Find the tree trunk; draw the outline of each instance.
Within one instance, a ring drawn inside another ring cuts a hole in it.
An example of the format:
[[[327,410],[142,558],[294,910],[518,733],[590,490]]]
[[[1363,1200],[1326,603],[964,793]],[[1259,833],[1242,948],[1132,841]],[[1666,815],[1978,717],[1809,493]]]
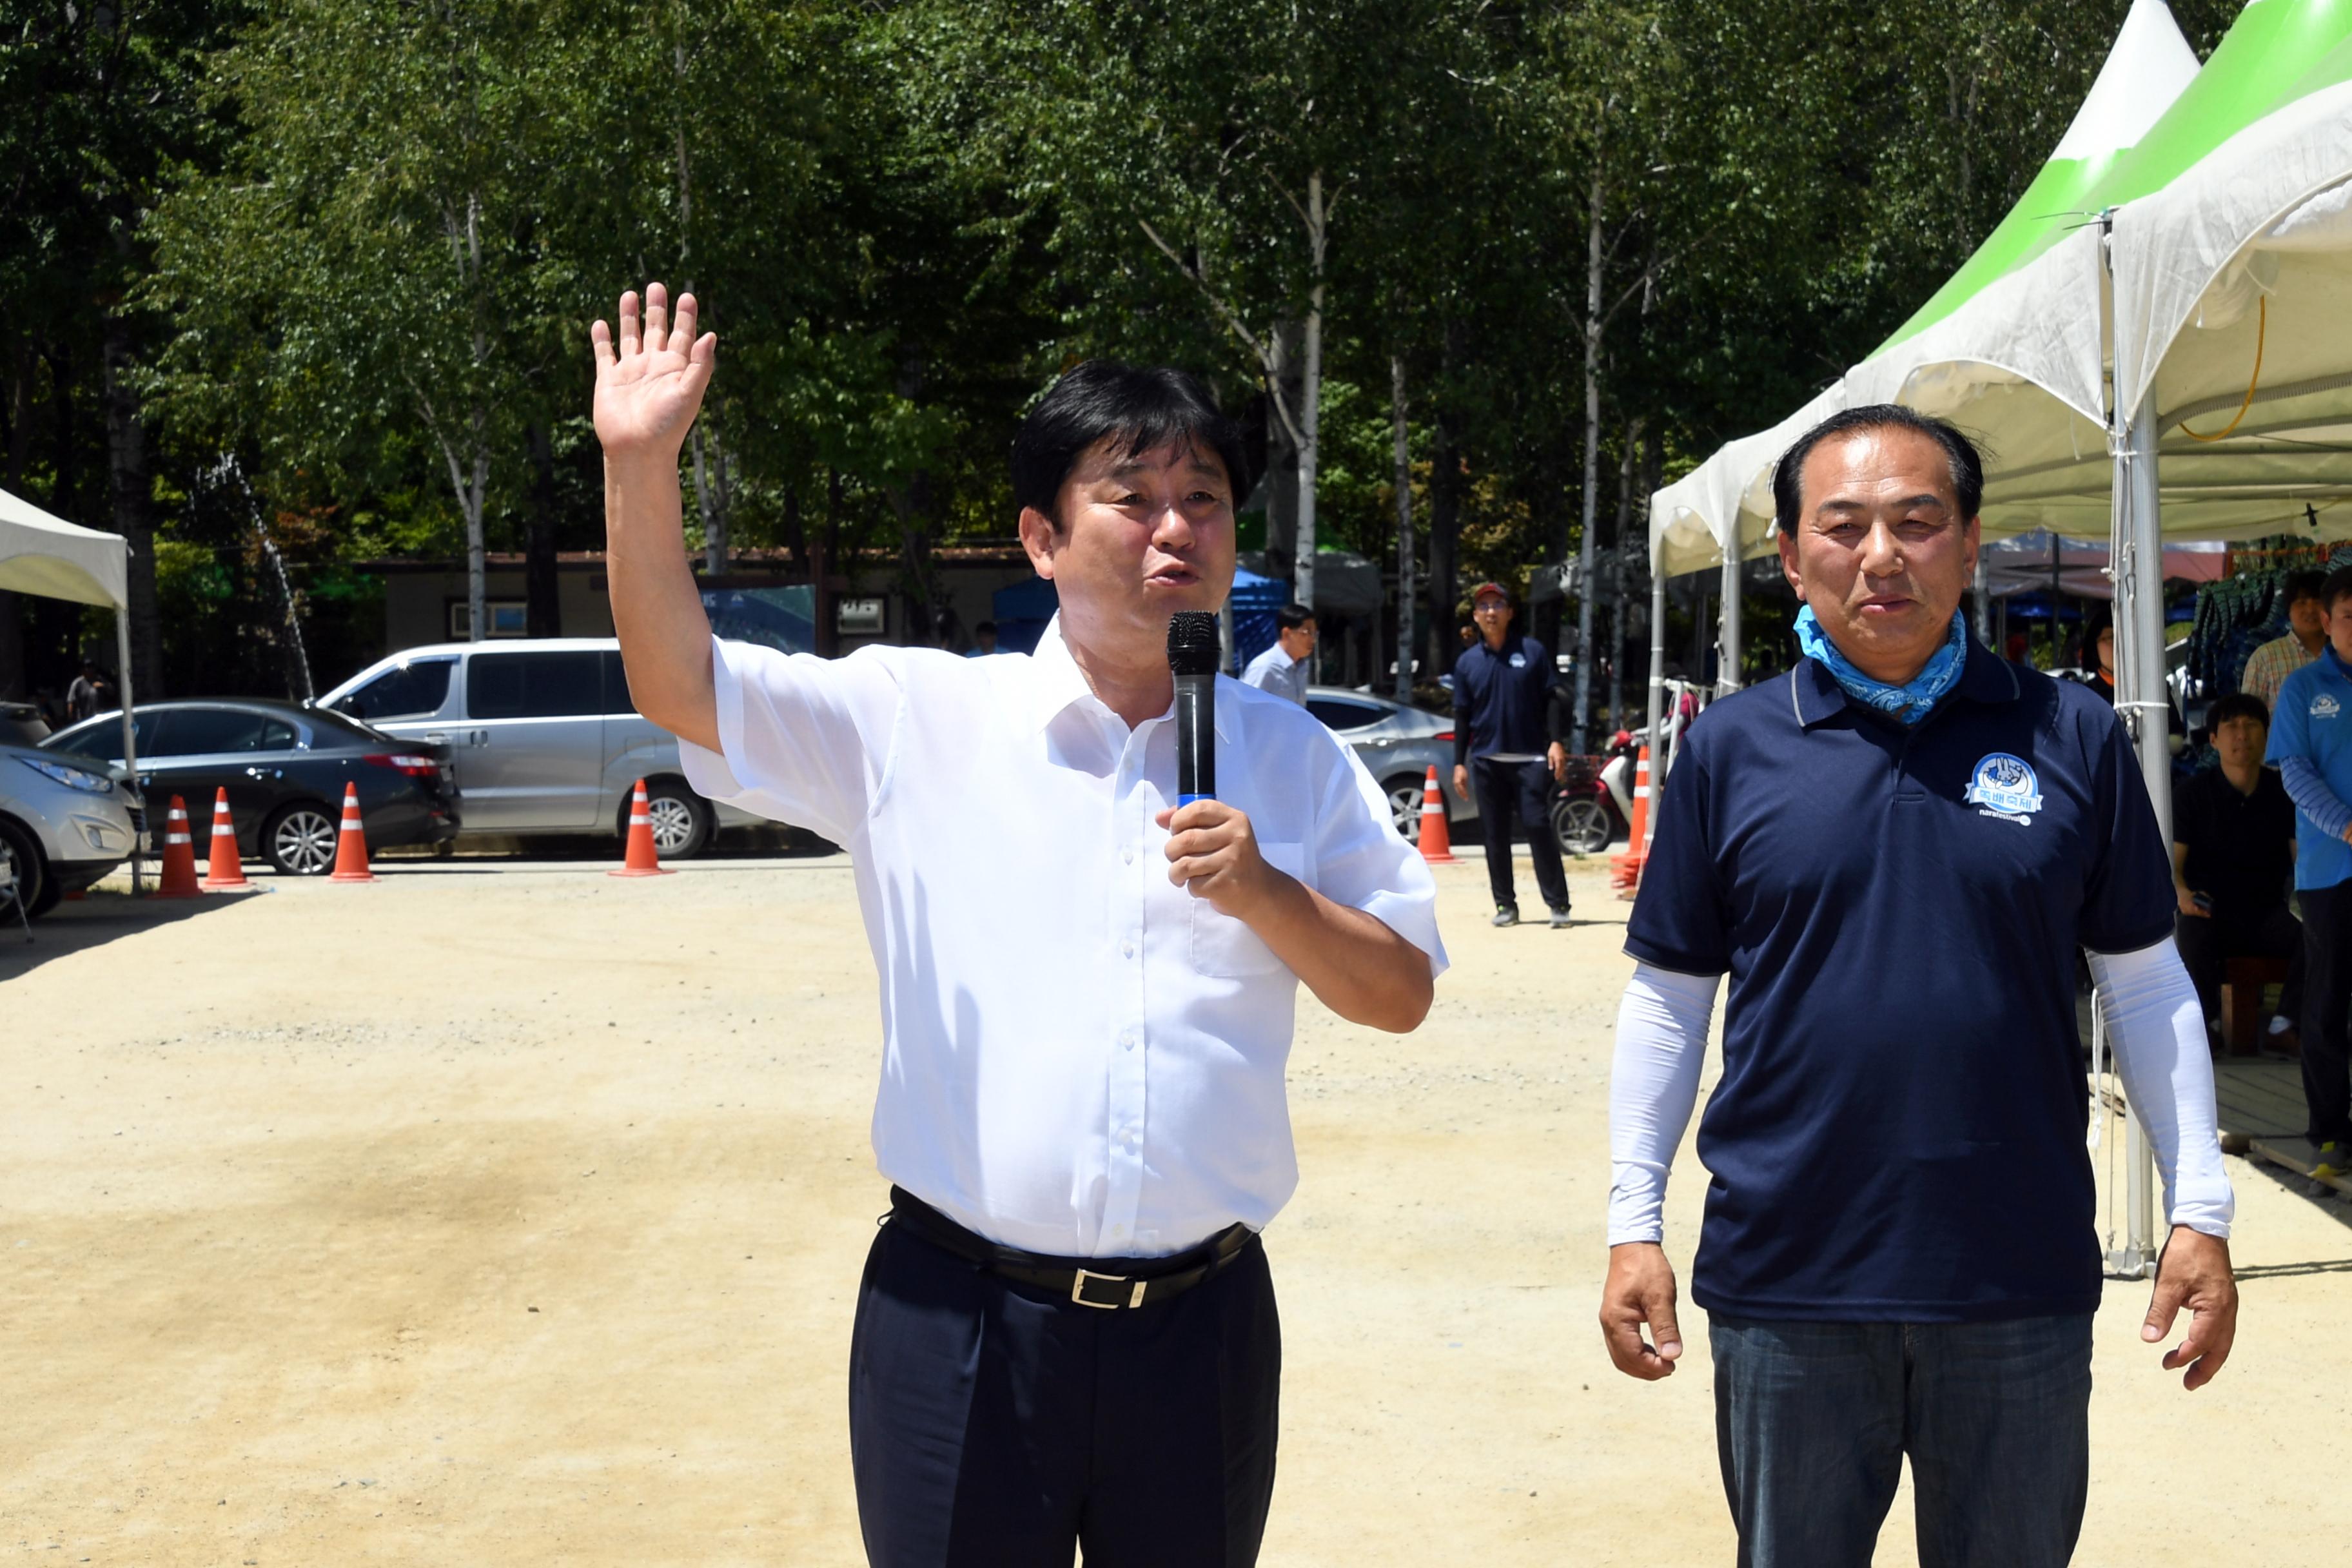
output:
[[[557,498],[551,442],[546,426],[535,423],[526,432],[532,467],[530,517],[527,524],[525,559],[526,626],[531,637],[562,637],[557,539]]]
[[[1457,638],[1456,612],[1459,596],[1457,555],[1462,456],[1455,443],[1455,434],[1442,405],[1435,419],[1429,533],[1432,676],[1451,671],[1461,649]]]
[[[809,549],[803,512],[801,492],[796,482],[787,481],[782,491],[783,512],[782,519],[783,537],[791,567],[795,574],[806,574],[809,570]]]
[[[1397,521],[1397,594],[1396,664],[1393,690],[1398,702],[1411,702],[1414,646],[1415,555],[1409,456],[1405,365],[1402,354],[1391,355],[1391,416]]]
[[[32,382],[35,354],[29,332],[16,331],[10,359],[6,406],[5,490],[14,495],[22,495],[24,473],[29,452]],[[17,700],[28,695],[30,686],[26,657],[26,621],[18,594],[0,590],[0,700]]]
[[[1310,172],[1307,214],[1311,260],[1309,308],[1304,325],[1304,360],[1299,415],[1297,556],[1294,575],[1297,601],[1312,610],[1315,605],[1314,578],[1316,553],[1316,492],[1319,420],[1319,392],[1327,229],[1321,171]]]
[[[1600,165],[1596,163],[1589,198],[1587,302],[1584,351],[1584,432],[1580,519],[1582,533],[1580,556],[1574,717],[1570,749],[1577,754],[1587,754],[1591,694],[1601,404],[1601,311],[1606,255],[1602,225],[1605,187]]]
[[[153,700],[165,695],[155,572],[152,480],[142,410],[130,379],[134,351],[130,322],[117,311],[106,317],[103,354],[104,398],[107,419],[112,528],[128,542],[130,640],[133,700]]]
[[[1611,629],[1612,639],[1609,656],[1608,712],[1612,725],[1626,729],[1623,719],[1623,668],[1628,643],[1626,580],[1633,531],[1634,497],[1638,448],[1644,420],[1638,416],[1629,419],[1624,431],[1619,481],[1620,491],[1612,551]]]

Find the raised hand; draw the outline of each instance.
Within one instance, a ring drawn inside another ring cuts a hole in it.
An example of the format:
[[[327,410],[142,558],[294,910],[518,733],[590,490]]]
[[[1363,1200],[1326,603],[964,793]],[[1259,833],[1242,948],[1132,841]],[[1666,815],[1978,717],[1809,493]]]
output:
[[[678,300],[673,326],[665,285],[656,281],[646,288],[641,324],[638,296],[632,290],[622,294],[618,307],[620,334],[617,345],[604,321],[597,320],[590,330],[597,369],[593,421],[608,459],[641,458],[675,461],[699,407],[715,368],[716,333],[696,336],[698,304],[690,292]]]

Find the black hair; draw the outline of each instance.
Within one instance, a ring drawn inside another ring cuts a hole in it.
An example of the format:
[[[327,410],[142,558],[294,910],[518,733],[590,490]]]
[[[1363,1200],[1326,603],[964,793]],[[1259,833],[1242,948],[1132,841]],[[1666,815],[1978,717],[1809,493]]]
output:
[[[1276,613],[1279,628],[1284,631],[1295,631],[1313,623],[1316,618],[1315,612],[1307,606],[1294,602],[1286,605]]]
[[[1772,487],[1776,524],[1783,534],[1793,536],[1802,514],[1801,469],[1811,450],[1823,440],[1858,431],[1899,428],[1927,436],[1942,447],[1963,521],[1978,517],[1984,487],[1982,459],[1977,446],[1952,423],[1895,404],[1876,404],[1839,411],[1806,431],[1782,454],[1773,471]]]
[[[2227,722],[2237,718],[2251,718],[2267,728],[2270,712],[2261,698],[2250,692],[2240,691],[2226,695],[2217,700],[2208,710],[2204,725],[2209,734],[2216,733]]]
[[[1131,458],[1173,441],[1209,449],[1223,464],[1236,509],[1250,489],[1252,478],[1240,429],[1222,414],[1205,388],[1189,373],[1167,366],[1141,367],[1098,360],[1081,363],[1062,375],[1024,418],[1013,439],[1011,457],[1013,499],[1017,508],[1037,510],[1059,530],[1058,493],[1081,453],[1108,437],[1117,457]]]
[[[2352,567],[2339,567],[2327,573],[2321,588],[2321,596],[2331,616],[2337,602],[2341,599],[2352,596]]]
[[[994,635],[998,629],[996,624],[992,620],[983,619],[976,624],[974,627],[975,635],[983,634]]]
[[[2323,600],[2323,607],[2327,607],[2323,596],[2323,586],[2326,579],[2321,572],[2310,570],[2292,572],[2284,579],[2281,603],[2289,606],[2305,598]]]

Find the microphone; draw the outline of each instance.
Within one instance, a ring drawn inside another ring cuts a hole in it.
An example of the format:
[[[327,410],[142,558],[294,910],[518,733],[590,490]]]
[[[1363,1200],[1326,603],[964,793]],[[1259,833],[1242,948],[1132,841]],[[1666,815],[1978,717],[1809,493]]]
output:
[[[1174,686],[1179,806],[1215,797],[1213,706],[1215,679],[1222,655],[1217,616],[1207,612],[1178,612],[1171,617],[1168,636],[1168,653]]]

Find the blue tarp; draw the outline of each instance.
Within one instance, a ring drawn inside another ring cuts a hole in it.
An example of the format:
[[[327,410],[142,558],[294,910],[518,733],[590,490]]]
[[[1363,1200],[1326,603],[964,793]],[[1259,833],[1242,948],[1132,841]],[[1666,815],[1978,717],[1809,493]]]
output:
[[[996,591],[992,595],[992,618],[996,624],[999,647],[1009,652],[1033,653],[1044,630],[1058,609],[1058,594],[1051,581],[1034,578]]]
[[[765,645],[792,654],[815,651],[814,586],[804,585],[751,589],[717,589],[702,592],[701,599],[714,634],[719,637]]]
[[[1236,673],[1275,642],[1278,628],[1276,614],[1290,601],[1291,592],[1288,582],[1262,575],[1237,566],[1229,602],[1233,616]]]

